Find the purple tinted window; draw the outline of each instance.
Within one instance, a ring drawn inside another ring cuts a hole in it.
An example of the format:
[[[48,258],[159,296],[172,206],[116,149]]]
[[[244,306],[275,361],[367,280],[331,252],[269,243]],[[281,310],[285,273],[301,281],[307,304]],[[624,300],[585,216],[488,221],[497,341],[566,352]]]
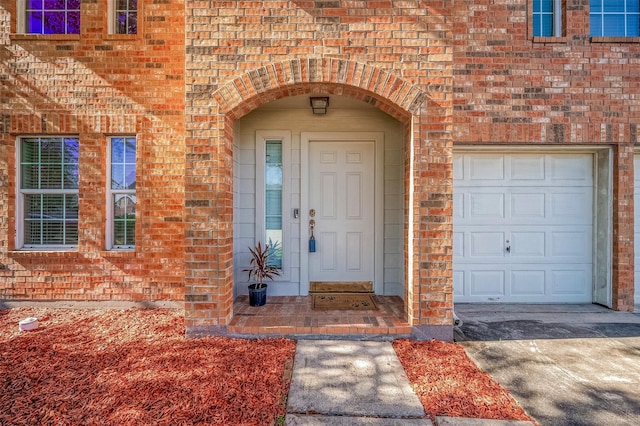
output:
[[[80,0],[28,0],[26,11],[26,29],[27,33],[36,34],[80,34]]]
[[[137,0],[116,0],[115,21],[115,32],[118,34],[137,34]]]
[[[65,10],[65,4],[66,4],[65,0],[44,0],[44,9],[47,10],[57,10],[61,11]]]

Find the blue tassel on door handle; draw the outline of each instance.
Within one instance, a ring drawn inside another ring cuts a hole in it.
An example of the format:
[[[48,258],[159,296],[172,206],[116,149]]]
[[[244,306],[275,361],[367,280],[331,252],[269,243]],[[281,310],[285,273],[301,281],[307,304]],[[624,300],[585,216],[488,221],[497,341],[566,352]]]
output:
[[[312,234],[309,240],[309,252],[316,252],[316,241],[314,236]]]

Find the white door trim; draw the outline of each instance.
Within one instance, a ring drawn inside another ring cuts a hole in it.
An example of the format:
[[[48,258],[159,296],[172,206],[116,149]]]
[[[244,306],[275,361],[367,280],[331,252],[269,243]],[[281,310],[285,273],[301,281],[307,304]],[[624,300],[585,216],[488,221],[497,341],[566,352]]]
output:
[[[309,142],[363,141],[373,141],[375,146],[375,166],[374,174],[375,178],[374,201],[375,217],[374,221],[375,231],[374,239],[375,243],[374,252],[374,289],[377,294],[382,294],[384,290],[384,191],[384,132],[301,132],[301,165],[300,186],[301,190],[300,235],[300,295],[308,295],[309,289],[308,240],[309,208],[309,178],[308,174],[309,166]]]

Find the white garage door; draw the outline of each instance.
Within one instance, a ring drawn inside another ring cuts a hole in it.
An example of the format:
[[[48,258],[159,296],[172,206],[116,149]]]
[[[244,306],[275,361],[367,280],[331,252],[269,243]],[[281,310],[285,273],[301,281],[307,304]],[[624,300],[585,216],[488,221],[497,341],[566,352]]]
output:
[[[636,155],[634,158],[634,179],[635,183],[634,192],[634,198],[635,202],[634,211],[634,240],[635,262],[635,305],[640,304],[640,202],[638,202],[640,199],[640,155]]]
[[[593,160],[590,154],[456,154],[454,158],[454,302],[555,303],[592,303],[592,272]]]

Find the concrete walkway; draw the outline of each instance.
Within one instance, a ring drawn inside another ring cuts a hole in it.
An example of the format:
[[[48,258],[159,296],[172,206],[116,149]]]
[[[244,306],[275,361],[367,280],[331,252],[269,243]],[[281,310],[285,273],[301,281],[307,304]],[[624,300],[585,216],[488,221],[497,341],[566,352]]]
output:
[[[390,342],[330,340],[298,340],[287,407],[285,424],[289,426],[297,425],[314,426],[328,425],[337,426],[357,425],[386,426],[432,425],[431,420],[425,415],[423,407],[413,390]],[[477,426],[532,425],[528,422],[515,422],[437,417],[436,424],[440,426]]]

